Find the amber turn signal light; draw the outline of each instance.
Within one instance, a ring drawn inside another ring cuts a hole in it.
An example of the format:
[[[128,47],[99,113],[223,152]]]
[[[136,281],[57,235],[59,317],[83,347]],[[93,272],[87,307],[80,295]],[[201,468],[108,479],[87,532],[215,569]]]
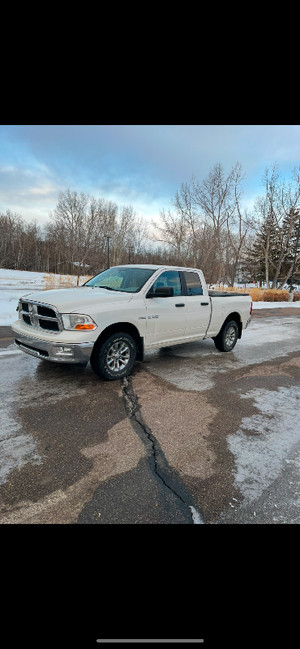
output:
[[[75,330],[91,330],[95,329],[95,325],[93,324],[78,324],[75,326]]]

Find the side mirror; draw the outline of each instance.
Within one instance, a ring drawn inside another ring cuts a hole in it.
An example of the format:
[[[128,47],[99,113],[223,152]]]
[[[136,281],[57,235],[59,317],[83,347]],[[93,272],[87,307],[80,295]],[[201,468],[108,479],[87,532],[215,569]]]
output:
[[[165,287],[157,287],[154,294],[151,290],[147,293],[146,298],[163,297],[172,297],[173,295],[173,288],[171,287],[167,287],[163,286]]]

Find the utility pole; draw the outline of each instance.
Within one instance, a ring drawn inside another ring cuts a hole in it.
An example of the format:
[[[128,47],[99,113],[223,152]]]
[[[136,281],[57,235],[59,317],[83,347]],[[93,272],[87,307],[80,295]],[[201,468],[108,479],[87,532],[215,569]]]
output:
[[[129,246],[128,251],[128,263],[131,263],[131,251],[133,254],[134,248],[134,246]]]
[[[110,268],[110,264],[109,249],[109,242],[111,238],[112,240],[112,237],[108,235],[105,235],[105,236],[107,240],[107,268]]]

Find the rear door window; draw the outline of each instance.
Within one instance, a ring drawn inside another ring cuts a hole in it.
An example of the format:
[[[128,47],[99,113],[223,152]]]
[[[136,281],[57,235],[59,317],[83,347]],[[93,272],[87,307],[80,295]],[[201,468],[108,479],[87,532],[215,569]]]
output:
[[[203,291],[199,275],[195,272],[189,271],[185,271],[184,274],[187,290],[187,294],[188,296],[203,295]]]

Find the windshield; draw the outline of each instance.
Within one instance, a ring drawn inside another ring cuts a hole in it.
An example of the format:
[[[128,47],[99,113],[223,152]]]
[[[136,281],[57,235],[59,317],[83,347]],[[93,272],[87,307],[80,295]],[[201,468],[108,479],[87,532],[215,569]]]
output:
[[[84,284],[84,286],[107,288],[105,289],[110,290],[132,293],[135,293],[141,290],[141,289],[149,278],[155,271],[155,269],[131,267],[113,267],[104,271]]]

